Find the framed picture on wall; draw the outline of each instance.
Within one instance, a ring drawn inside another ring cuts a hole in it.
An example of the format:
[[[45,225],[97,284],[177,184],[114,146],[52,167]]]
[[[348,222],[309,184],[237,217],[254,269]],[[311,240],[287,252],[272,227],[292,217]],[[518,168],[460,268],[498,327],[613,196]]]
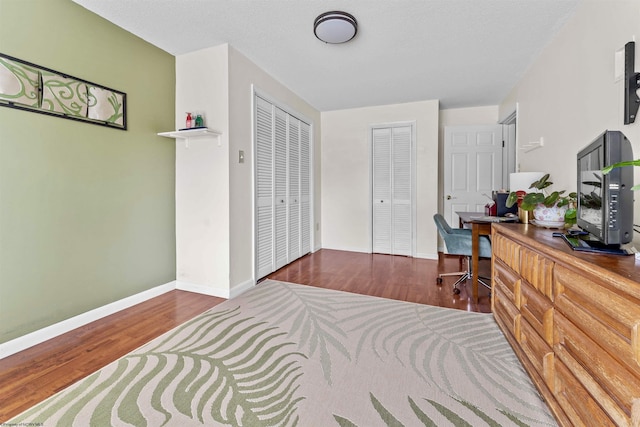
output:
[[[123,130],[127,129],[126,112],[126,93],[44,67],[0,53],[0,106],[43,114],[105,126]]]

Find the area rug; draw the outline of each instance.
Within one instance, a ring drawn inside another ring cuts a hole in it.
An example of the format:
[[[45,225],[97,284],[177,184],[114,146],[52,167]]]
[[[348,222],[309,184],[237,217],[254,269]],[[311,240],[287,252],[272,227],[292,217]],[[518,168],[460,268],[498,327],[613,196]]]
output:
[[[223,303],[156,339],[11,420],[7,424],[37,423],[46,426],[326,426],[550,426],[556,423],[490,314],[472,313],[275,281],[265,281],[241,296]]]

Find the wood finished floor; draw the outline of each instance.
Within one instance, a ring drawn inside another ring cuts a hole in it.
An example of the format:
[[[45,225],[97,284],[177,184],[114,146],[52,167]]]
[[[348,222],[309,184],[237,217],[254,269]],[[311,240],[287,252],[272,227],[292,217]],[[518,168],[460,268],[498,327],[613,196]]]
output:
[[[16,354],[0,360],[0,424],[5,421],[155,338],[223,301],[221,298],[175,290],[99,320]],[[477,304],[472,302],[470,296],[470,282],[462,290],[460,295],[453,295],[451,285],[455,279],[446,277],[443,286],[436,285],[437,273],[461,270],[459,258],[442,256],[438,261],[385,255],[357,253],[324,249],[306,256],[268,276],[272,279],[418,303],[478,312],[490,312],[490,301],[487,290],[480,286],[480,298]],[[481,273],[488,273],[488,263],[483,263]]]

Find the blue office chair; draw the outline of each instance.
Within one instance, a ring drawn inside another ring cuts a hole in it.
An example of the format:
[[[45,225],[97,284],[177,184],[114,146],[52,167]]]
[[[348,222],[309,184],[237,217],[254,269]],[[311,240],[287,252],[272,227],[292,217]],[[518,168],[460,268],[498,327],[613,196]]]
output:
[[[474,273],[471,270],[472,244],[472,231],[469,229],[454,229],[450,227],[443,216],[439,214],[434,214],[434,220],[440,235],[444,241],[448,253],[454,255],[461,255],[466,257],[467,263],[467,267],[466,271],[447,273],[442,273],[438,275],[437,283],[441,285],[443,276],[460,276],[453,286],[453,290],[454,294],[460,294],[459,284],[467,280],[472,278]],[[488,236],[480,236],[479,243],[479,258],[491,258],[491,242]],[[490,289],[490,285],[484,281],[490,279],[478,276],[478,282],[484,286]]]

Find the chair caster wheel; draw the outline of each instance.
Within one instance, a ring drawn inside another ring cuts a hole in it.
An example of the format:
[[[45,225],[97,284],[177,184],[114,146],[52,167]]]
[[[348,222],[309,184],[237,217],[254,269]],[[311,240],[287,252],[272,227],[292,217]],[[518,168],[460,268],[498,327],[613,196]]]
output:
[[[459,295],[461,291],[459,290],[461,289],[455,288],[454,287],[453,292],[455,295]]]
[[[442,284],[443,280],[441,277],[438,277],[437,280],[437,284]]]

